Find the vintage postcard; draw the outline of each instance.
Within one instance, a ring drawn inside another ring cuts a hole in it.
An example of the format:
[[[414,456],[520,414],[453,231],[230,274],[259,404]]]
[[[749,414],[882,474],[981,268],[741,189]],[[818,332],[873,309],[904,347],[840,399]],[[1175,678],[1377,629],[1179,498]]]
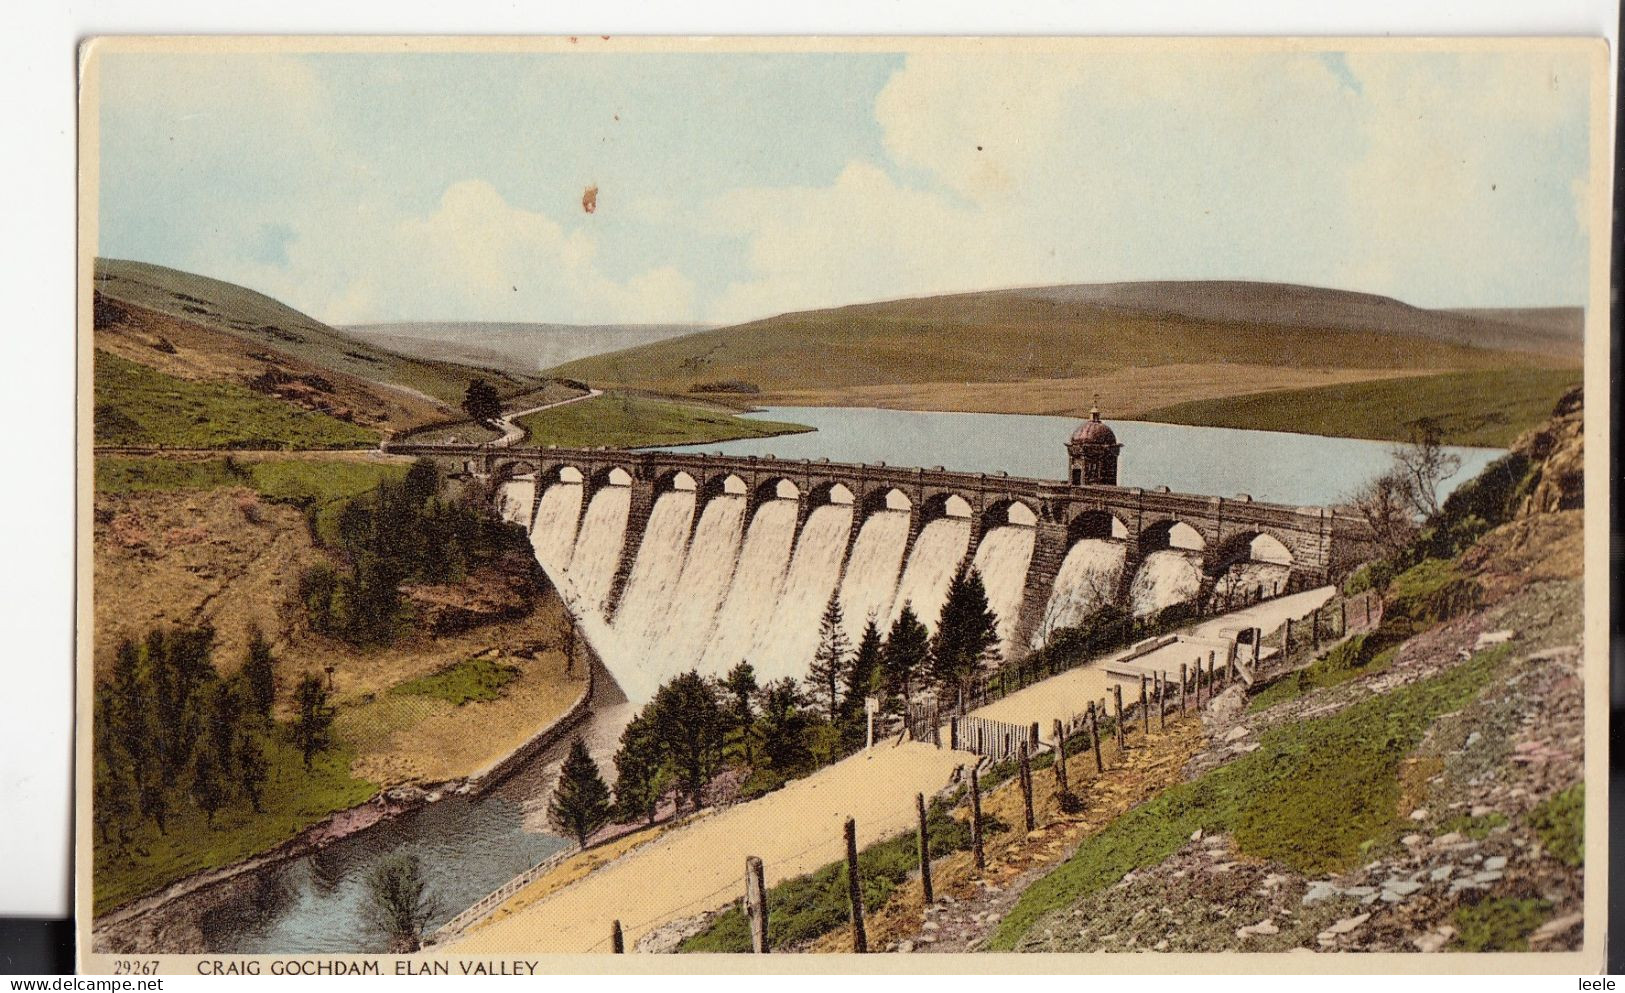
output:
[[[580,39],[115,38],[87,42],[82,57],[77,898],[83,968],[112,974],[529,974],[563,971],[1596,971],[1604,948],[1607,473],[1584,466],[1607,452],[1608,61],[1601,40]]]

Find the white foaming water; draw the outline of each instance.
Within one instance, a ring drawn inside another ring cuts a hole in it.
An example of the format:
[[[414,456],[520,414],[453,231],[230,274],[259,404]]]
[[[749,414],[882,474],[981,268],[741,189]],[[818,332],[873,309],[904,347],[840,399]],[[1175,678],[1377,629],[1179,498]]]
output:
[[[1076,626],[1091,612],[1114,601],[1126,554],[1126,546],[1121,542],[1098,539],[1082,539],[1071,547],[1058,572],[1050,599],[1035,635],[1035,643],[1039,643],[1051,633],[1062,628]]]
[[[1193,597],[1201,586],[1199,569],[1190,552],[1167,549],[1154,552],[1147,556],[1132,583],[1129,596],[1132,611],[1135,616],[1143,616]]]
[[[529,527],[532,505],[535,495],[535,483],[533,479],[513,479],[502,484],[499,491],[498,506],[499,514],[506,521]]]
[[[657,663],[652,654],[659,649],[656,642],[675,596],[686,558],[695,501],[694,491],[673,491],[661,494],[655,501],[623,593],[612,620],[612,627],[623,650],[630,653],[627,663],[634,667],[651,668]]]
[[[709,500],[701,514],[677,586],[677,592],[669,604],[660,635],[650,643],[651,653],[662,658],[661,669],[669,674],[685,670],[700,663],[713,628],[716,613],[729,589],[740,547],[744,521],[745,497],[724,494]]]
[[[907,540],[909,517],[908,512],[887,510],[874,513],[865,519],[853,544],[842,582],[840,597],[846,631],[853,644],[857,643],[870,615],[875,615],[877,624],[884,623],[897,587]]]
[[[573,552],[581,510],[583,487],[578,483],[555,483],[544,491],[538,504],[531,532],[531,542],[538,562],[558,586],[566,580]]]
[[[888,627],[897,617],[905,603],[911,604],[914,612],[930,631],[935,631],[950,581],[963,560],[969,544],[970,522],[966,518],[942,517],[928,523],[916,538],[886,621]]]
[[[973,566],[980,574],[987,594],[989,605],[996,615],[1000,651],[1005,658],[1011,658],[1021,605],[1024,598],[1025,582],[1033,551],[1036,532],[1032,526],[1007,525],[995,528],[984,535],[973,558]]]
[[[791,556],[798,510],[797,500],[769,500],[759,506],[750,522],[726,597],[717,612],[714,632],[701,663],[701,671],[712,674],[724,673],[746,657],[773,614]]]
[[[630,507],[631,489],[623,486],[604,486],[594,495],[587,509],[576,542],[567,576],[583,613],[600,620],[605,602],[611,589],[621,554]]]
[[[815,509],[805,523],[770,622],[759,634],[756,648],[749,656],[761,681],[789,676],[799,679],[805,676],[816,648],[819,618],[837,581],[852,524],[853,508],[849,505],[826,504]]]

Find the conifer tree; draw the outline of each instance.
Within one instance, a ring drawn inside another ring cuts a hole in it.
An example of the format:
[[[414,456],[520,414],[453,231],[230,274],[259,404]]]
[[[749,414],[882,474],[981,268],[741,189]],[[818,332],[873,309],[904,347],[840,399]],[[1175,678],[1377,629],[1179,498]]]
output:
[[[912,698],[912,691],[925,673],[930,661],[930,634],[920,621],[909,603],[905,603],[889,632],[882,650],[882,668],[888,696],[901,700],[905,707]]]
[[[617,774],[614,791],[616,815],[627,820],[643,819],[653,824],[659,800],[667,781],[663,752],[654,727],[650,710],[646,707],[623,729],[619,747],[613,759]]]
[[[270,647],[259,627],[250,628],[246,659],[242,670],[247,703],[252,712],[269,719],[274,704],[276,680],[275,673],[275,660]]]
[[[724,689],[732,696],[732,717],[734,726],[738,732],[746,764],[752,761],[751,729],[754,723],[754,715],[752,711],[752,699],[759,689],[754,669],[748,661],[742,660],[727,673],[723,682]]]
[[[429,892],[418,857],[397,852],[382,859],[369,871],[366,881],[369,899],[365,912],[372,925],[388,937],[391,951],[400,954],[408,954],[420,949],[424,929],[438,910],[438,903]]]
[[[328,693],[320,677],[312,673],[306,673],[301,679],[296,689],[296,716],[292,728],[292,733],[295,744],[300,749],[307,772],[311,770],[314,756],[331,744],[330,732],[334,717],[328,702]]]
[[[581,738],[575,738],[563,764],[558,782],[548,808],[550,822],[554,828],[575,838],[583,848],[590,836],[610,820],[610,792]]]
[[[807,679],[813,693],[825,695],[825,713],[832,722],[838,718],[839,689],[846,679],[846,671],[850,661],[851,645],[844,631],[844,619],[837,590],[832,592],[820,619],[818,644]]]
[[[807,741],[808,719],[802,711],[804,698],[795,680],[787,677],[767,684],[761,691],[761,716],[759,721],[762,731],[763,752],[771,768],[783,774],[790,774],[805,766],[811,760],[811,752]]]
[[[232,683],[221,681],[216,684],[210,702],[209,735],[214,754],[216,767],[222,775],[228,775],[237,764],[235,754],[242,710],[240,699]]]
[[[883,639],[874,615],[870,614],[847,672],[845,692],[842,708],[843,737],[849,746],[862,743],[866,726],[865,699],[879,692],[883,679]]]
[[[998,645],[997,618],[990,607],[980,573],[974,567],[959,570],[951,582],[932,647],[932,674],[942,691],[950,696],[968,681]]]
[[[693,670],[675,677],[659,688],[650,706],[655,734],[683,793],[688,797],[696,810],[700,805],[705,785],[721,766],[727,724],[713,685]]]
[[[261,802],[261,789],[268,775],[268,763],[258,736],[246,735],[237,751],[237,763],[239,782],[253,809],[257,813],[263,812]]]
[[[205,749],[198,752],[193,767],[193,778],[191,786],[191,795],[198,805],[206,814],[208,824],[212,826],[215,813],[225,802],[224,788],[218,770],[209,750]]]

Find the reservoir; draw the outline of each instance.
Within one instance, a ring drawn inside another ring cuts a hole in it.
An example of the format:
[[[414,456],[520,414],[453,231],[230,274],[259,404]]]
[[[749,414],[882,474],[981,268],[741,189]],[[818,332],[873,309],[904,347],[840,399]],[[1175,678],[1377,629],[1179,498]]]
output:
[[[418,857],[438,907],[431,930],[566,844],[547,829],[545,810],[567,741],[522,765],[508,780],[479,796],[451,796],[239,881],[229,906],[208,916],[202,927],[207,952],[272,954],[383,951],[388,943],[366,923],[366,875],[382,856],[399,851]],[[746,530],[742,497],[714,501],[693,529],[679,511],[692,510],[693,494],[663,496],[674,513],[667,529],[660,510],[644,538],[670,531],[678,556],[689,534],[715,536],[716,562],[696,554],[635,575],[623,604],[640,603],[649,620],[617,635],[651,645],[700,645],[705,629],[688,630],[701,591],[724,628],[752,627],[741,636],[760,639],[752,658],[793,657],[805,647],[774,637],[817,615],[834,585],[852,511],[828,506],[802,530],[803,555],[785,571],[795,506],[772,508]],[[775,407],[748,415],[809,425],[816,430],[804,434],[706,444],[680,450],[925,467],[1061,480],[1067,464],[1063,446],[1078,418],[818,407]],[[1297,505],[1337,503],[1390,463],[1392,446],[1383,442],[1111,420],[1120,443],[1122,485],[1231,497],[1245,493],[1260,501]],[[871,591],[852,573],[841,582],[844,599],[881,605],[892,600],[892,590],[928,585],[926,553],[940,543],[941,573],[964,555],[968,526],[942,521],[917,544],[918,569],[904,568],[900,559],[907,521],[879,515],[851,549],[868,574],[887,570],[885,583]],[[563,547],[543,533],[551,504],[540,507],[532,543],[554,582],[579,600],[595,600],[593,550],[613,568],[619,545],[587,548],[597,514],[625,523],[625,500],[590,509],[579,494],[557,486]],[[579,728],[605,775],[631,707],[606,671],[598,670],[591,717]],[[992,576],[1006,557],[1017,564],[1008,579],[1017,595],[1031,542],[1012,529],[1010,548],[984,541],[977,564]],[[1451,449],[1463,466],[1445,490],[1475,475],[1501,452],[1491,449]],[[773,595],[772,602],[757,603],[726,594],[732,588],[818,589],[818,596]],[[731,642],[718,648],[717,668],[747,654]],[[584,631],[608,638],[607,619],[582,617]],[[830,557],[810,554],[818,528],[826,527]],[[784,511],[782,536],[769,527],[774,510]],[[578,519],[583,537],[568,549]]]

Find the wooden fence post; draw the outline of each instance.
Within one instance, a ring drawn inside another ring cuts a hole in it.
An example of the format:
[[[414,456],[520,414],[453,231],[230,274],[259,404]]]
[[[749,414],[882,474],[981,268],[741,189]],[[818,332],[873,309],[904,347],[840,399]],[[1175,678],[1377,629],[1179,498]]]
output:
[[[1317,606],[1311,613],[1311,643],[1313,648],[1318,650],[1320,643],[1320,630],[1319,617],[1321,609]]]
[[[916,793],[916,804],[918,819],[918,854],[921,876],[923,901],[927,907],[934,903],[931,870],[931,859],[928,834],[927,811],[923,793]]]
[[[1339,602],[1339,625],[1338,636],[1341,637],[1347,635],[1347,620],[1346,599]]]
[[[625,950],[624,947],[624,938],[620,919],[615,919],[612,924],[611,938],[612,954],[623,954]]]
[[[1179,699],[1179,707],[1181,714],[1187,713],[1187,700],[1186,689],[1188,680],[1187,665],[1182,662],[1180,670]]]
[[[1363,598],[1365,611],[1365,623],[1368,628],[1372,621],[1372,612],[1371,607],[1372,597],[1370,591],[1367,591]]]
[[[1087,711],[1095,763],[1097,768],[1097,773],[1103,773],[1104,769],[1102,757],[1100,738],[1098,726],[1098,713],[1095,703],[1091,700]]]
[[[1023,740],[1018,751],[1020,786],[1023,798],[1024,822],[1028,832],[1034,831],[1036,825],[1034,807],[1032,774],[1029,747],[1027,742]]]
[[[1159,731],[1166,731],[1166,676],[1159,673],[1157,684],[1157,700],[1159,716]]]
[[[1147,685],[1147,676],[1142,673],[1140,677],[1140,706],[1142,715],[1143,731],[1149,736],[1150,728],[1149,699]]]
[[[768,953],[768,921],[763,861],[758,857],[749,855],[746,860],[745,901],[746,916],[751,935],[753,952],[757,954]]]
[[[1292,618],[1288,617],[1285,624],[1283,651],[1282,656],[1284,660],[1291,652],[1292,636],[1294,623]]]
[[[1262,631],[1262,627],[1254,627],[1253,651],[1253,661],[1255,668],[1255,674],[1257,665],[1261,659],[1261,651]]]
[[[858,872],[858,858],[855,828],[855,819],[848,817],[845,822],[844,830],[846,854],[848,893],[854,953],[867,953],[866,933],[864,923],[861,884]]]
[[[1054,723],[1054,733],[1056,740],[1056,749],[1055,770],[1058,794],[1063,797],[1069,792],[1066,747],[1066,722],[1058,718]]]
[[[972,807],[972,841],[974,866],[978,870],[984,870],[986,866],[984,857],[981,801],[978,774],[973,764],[970,775],[970,788]]]
[[[1123,751],[1126,746],[1125,728],[1123,717],[1121,683],[1114,683],[1113,689],[1114,695],[1114,705],[1116,738],[1119,752]]]
[[[1216,651],[1210,651],[1208,657],[1208,694],[1210,703],[1214,695],[1215,686]]]

